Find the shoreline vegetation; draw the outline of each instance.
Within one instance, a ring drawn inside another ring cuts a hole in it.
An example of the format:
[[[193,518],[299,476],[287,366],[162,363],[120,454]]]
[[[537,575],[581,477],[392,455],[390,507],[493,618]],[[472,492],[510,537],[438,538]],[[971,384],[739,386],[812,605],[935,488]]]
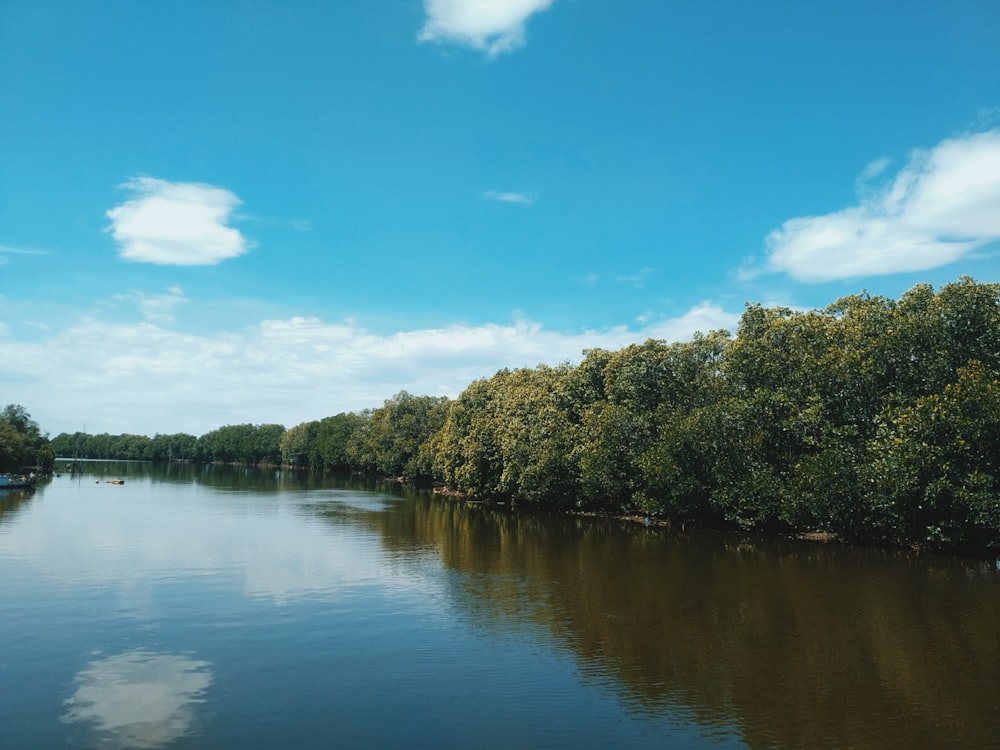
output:
[[[864,293],[843,298],[822,310],[800,311],[748,303],[735,334],[716,330],[677,344],[651,340],[616,351],[587,350],[581,363],[505,370],[470,384],[456,399],[398,393],[378,408],[332,416],[286,428],[281,425],[227,425],[201,436],[60,434],[44,447],[58,455],[111,459],[176,460],[275,465],[394,478],[470,499],[637,519],[650,524],[730,529],[872,545],[987,556],[1000,554],[1000,287],[964,277],[937,290],[922,283],[895,300]]]

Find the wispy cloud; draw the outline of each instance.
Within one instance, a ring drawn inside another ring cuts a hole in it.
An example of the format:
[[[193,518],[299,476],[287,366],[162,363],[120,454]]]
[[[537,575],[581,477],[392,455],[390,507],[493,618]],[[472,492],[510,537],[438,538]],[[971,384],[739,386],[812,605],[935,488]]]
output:
[[[151,322],[116,324],[86,318],[63,330],[22,340],[0,337],[0,363],[19,390],[9,396],[25,406],[49,432],[73,431],[86,422],[93,430],[120,433],[190,432],[196,435],[226,424],[274,422],[289,426],[341,412],[376,406],[401,389],[420,394],[455,396],[477,378],[488,376],[503,368],[580,360],[583,350],[598,347],[613,350],[651,338],[688,341],[694,332],[735,327],[740,315],[705,302],[679,317],[650,322],[637,329],[621,326],[608,329],[567,332],[546,330],[541,324],[520,318],[508,324],[461,325],[378,334],[352,321],[331,322],[305,317],[266,320],[244,330],[195,335],[171,330]]]
[[[47,254],[46,251],[31,249],[12,247],[13,246],[0,245],[0,254],[9,254],[32,255],[43,255]]]
[[[877,200],[882,186],[878,183],[878,179],[890,165],[891,161],[888,157],[881,157],[872,161],[864,168],[855,181],[855,193],[860,200]]]
[[[109,230],[120,246],[119,255],[126,260],[166,265],[213,265],[245,253],[251,246],[239,231],[227,225],[235,209],[241,202],[237,196],[224,188],[198,183],[171,182],[150,177],[136,177],[119,186],[132,194],[131,199],[105,212],[111,223]]]
[[[174,286],[169,288],[165,294],[151,294],[139,291],[132,291],[114,296],[114,301],[133,303],[138,306],[144,318],[149,321],[160,322],[171,322],[174,318],[173,311],[180,305],[189,301],[184,295],[183,290],[179,287]]]
[[[629,284],[637,288],[642,288],[645,284],[646,280],[650,277],[654,269],[644,268],[633,274],[616,276],[616,281]]]
[[[491,57],[516,49],[525,43],[525,23],[529,17],[548,8],[554,0],[424,0],[424,10],[428,18],[418,37],[421,42],[451,42],[483,51]]]
[[[5,264],[9,261],[4,255],[44,255],[49,254],[45,251],[2,245],[0,245],[0,266]]]
[[[768,270],[787,273],[798,280],[812,282],[925,270],[948,264],[1000,238],[1000,128],[940,142],[934,149],[914,151],[903,168],[880,187],[871,184],[889,165],[883,158],[870,164],[859,178],[858,204],[831,214],[791,219],[767,236]]]
[[[534,194],[525,192],[509,192],[487,191],[482,194],[485,199],[504,203],[511,203],[525,205],[531,205],[535,202],[535,198]]]

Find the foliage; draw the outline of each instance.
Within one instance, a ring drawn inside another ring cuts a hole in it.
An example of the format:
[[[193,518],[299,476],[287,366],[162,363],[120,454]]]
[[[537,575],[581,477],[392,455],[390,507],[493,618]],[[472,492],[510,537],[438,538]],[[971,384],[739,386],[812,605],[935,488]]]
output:
[[[499,407],[495,383],[508,373],[505,369],[489,380],[477,380],[467,387],[457,399],[449,404],[441,429],[430,440],[430,451],[433,458],[432,468],[436,477],[452,488],[475,497],[503,497],[500,482],[502,465],[498,440],[494,427]]]
[[[920,397],[911,405],[889,410],[879,419],[875,458],[868,472],[872,488],[871,499],[882,534],[898,541],[935,548],[1000,549],[1000,418],[1000,377],[976,360],[958,371],[958,381],[945,385],[941,392]]]
[[[9,403],[0,413],[0,472],[16,472],[28,467],[36,467],[44,471],[50,470],[54,459],[46,437],[42,433],[38,425],[23,406]]]
[[[403,391],[385,401],[382,407],[373,411],[356,436],[357,441],[352,461],[357,469],[394,477],[426,478],[432,475],[432,461],[426,444],[441,427],[444,421],[447,399],[443,397],[414,396]]]
[[[650,341],[615,352],[591,350],[579,366],[501,372],[472,384],[450,406],[442,429],[432,440],[436,478],[473,496],[649,514],[676,521],[782,531],[819,530],[861,541],[968,551],[994,550],[1000,542],[1000,287],[964,278],[937,291],[920,284],[897,301],[865,294],[843,298],[820,312],[748,305],[734,339],[718,332],[679,344]]]
[[[280,439],[285,430],[283,426],[271,424],[260,425],[242,424],[221,427],[198,438],[197,449],[203,459],[225,463],[238,463],[254,465],[263,464],[276,465],[280,463],[281,457]]]

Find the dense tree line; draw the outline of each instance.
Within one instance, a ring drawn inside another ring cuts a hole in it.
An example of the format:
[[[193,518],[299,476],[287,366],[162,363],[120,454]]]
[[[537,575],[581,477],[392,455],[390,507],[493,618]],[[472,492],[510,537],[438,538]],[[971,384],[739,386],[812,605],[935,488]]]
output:
[[[451,404],[443,428],[430,439],[437,478],[470,495],[586,509],[639,512],[674,521],[765,530],[825,530],[853,540],[959,550],[1000,550],[1000,287],[964,279],[934,292],[930,285],[917,286],[898,300],[859,295],[842,299],[822,311],[803,312],[749,305],[734,337],[719,331],[680,344],[651,341],[615,352],[591,350],[577,367],[503,371],[471,385]]]
[[[1000,550],[1000,286],[964,278],[935,292],[928,284],[915,287],[897,300],[863,294],[844,298],[824,309],[805,312],[748,304],[734,337],[721,330],[673,344],[652,340],[617,351],[589,350],[580,364],[505,370],[471,384],[454,400],[399,393],[377,409],[334,416],[285,429],[277,425],[226,426],[203,436],[60,436],[52,443],[60,455],[294,464],[319,469],[365,472],[435,481],[470,496],[573,509],[643,514],[675,522],[771,531],[824,530],[850,540],[965,551]]]
[[[928,285],[917,286],[897,301],[865,295],[844,298],[822,311],[805,312],[748,305],[734,339],[719,331],[680,345],[651,341],[615,352],[590,351],[579,367],[506,372],[472,385],[456,401],[437,440],[436,466],[443,481],[471,494],[649,514],[677,521],[771,530],[822,529],[850,539],[962,550],[1000,549],[1000,301],[997,287],[964,279],[935,293]]]

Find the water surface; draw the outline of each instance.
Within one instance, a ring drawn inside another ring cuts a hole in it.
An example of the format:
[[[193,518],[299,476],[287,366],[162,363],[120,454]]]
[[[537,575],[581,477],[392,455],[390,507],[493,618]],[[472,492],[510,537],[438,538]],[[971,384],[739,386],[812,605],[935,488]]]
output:
[[[29,497],[12,493],[0,500],[0,745],[4,748],[527,747],[830,748],[995,746],[1000,738],[1000,574],[993,562],[921,556],[697,532],[679,533],[605,520],[534,514],[303,474],[197,466],[87,463],[84,476],[61,475]]]

